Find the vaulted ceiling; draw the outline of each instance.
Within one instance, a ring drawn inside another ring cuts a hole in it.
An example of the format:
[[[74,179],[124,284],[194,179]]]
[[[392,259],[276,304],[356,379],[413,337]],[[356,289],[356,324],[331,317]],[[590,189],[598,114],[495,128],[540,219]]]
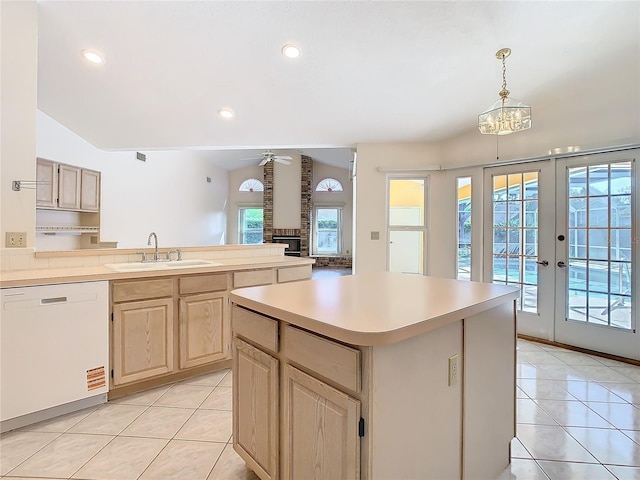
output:
[[[325,151],[328,164],[348,161],[350,148],[359,143],[436,142],[476,128],[477,114],[497,99],[502,81],[502,65],[494,56],[502,46],[513,49],[507,61],[507,83],[512,96],[535,107],[568,90],[574,82],[599,82],[604,96],[619,75],[638,74],[640,51],[640,2],[606,1],[509,1],[505,2],[431,1],[348,2],[338,1],[38,1],[38,108],[101,149],[199,149],[209,153],[228,169],[248,164],[239,161],[267,147],[277,150],[298,149],[319,159]],[[104,65],[89,64],[80,54],[83,49],[92,49],[104,56]],[[291,43],[301,47],[302,55],[294,60],[281,55],[282,46]],[[217,116],[222,107],[230,107],[236,116],[228,120]],[[609,76],[599,74],[614,67]]]

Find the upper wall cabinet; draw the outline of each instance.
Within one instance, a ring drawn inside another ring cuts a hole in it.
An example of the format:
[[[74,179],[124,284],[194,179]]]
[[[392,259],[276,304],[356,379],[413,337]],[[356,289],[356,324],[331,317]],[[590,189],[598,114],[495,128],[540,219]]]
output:
[[[53,208],[57,206],[57,164],[48,160],[37,158],[37,164],[36,175],[37,179],[36,196],[36,203],[37,207],[42,207]]]
[[[98,211],[100,206],[100,172],[84,169],[81,170],[81,186],[80,205],[80,209],[86,211]]]
[[[85,169],[60,163],[53,162],[49,160],[38,158],[37,163],[36,174],[38,185],[36,191],[36,204],[37,208],[77,211],[98,212],[100,205],[100,172]]]
[[[58,164],[58,208],[69,210],[76,210],[80,209],[81,183],[81,169],[77,167],[73,167],[65,164]]]

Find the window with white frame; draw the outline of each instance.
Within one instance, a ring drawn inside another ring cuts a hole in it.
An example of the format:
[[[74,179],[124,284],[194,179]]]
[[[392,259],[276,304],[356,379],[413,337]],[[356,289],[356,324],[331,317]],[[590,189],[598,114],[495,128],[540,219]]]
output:
[[[238,240],[240,244],[263,244],[263,208],[260,206],[243,206],[238,208],[239,217],[238,218]]]
[[[316,191],[321,192],[343,192],[343,187],[341,182],[336,179],[332,178],[325,178],[319,182],[316,188]]]
[[[471,238],[471,216],[472,212],[471,195],[471,177],[460,177],[456,179],[457,185],[457,221],[458,219],[457,240],[458,249],[457,256],[457,279],[462,280],[471,280],[471,251],[472,247]]]
[[[317,206],[314,208],[313,237],[313,253],[320,255],[325,255],[338,254],[341,252],[342,234],[342,206]]]
[[[239,188],[239,192],[260,192],[264,191],[264,186],[262,182],[257,179],[251,178],[242,182]]]

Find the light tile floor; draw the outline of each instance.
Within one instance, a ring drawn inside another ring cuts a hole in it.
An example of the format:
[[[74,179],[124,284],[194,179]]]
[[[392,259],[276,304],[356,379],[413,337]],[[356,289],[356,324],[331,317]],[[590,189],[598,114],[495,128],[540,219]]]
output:
[[[623,480],[640,479],[640,367],[520,339],[517,352],[517,436],[512,442],[512,463],[499,479],[554,480]]]
[[[258,480],[257,476],[250,471],[231,447],[232,424],[231,409],[231,375],[228,369],[109,402],[101,406],[80,411],[3,434],[0,438],[0,478],[25,479],[150,480],[170,479],[193,480]]]
[[[10,479],[81,479],[104,480],[148,479],[214,480],[257,479],[231,448],[231,374],[226,370],[145,392],[4,434],[0,438],[0,477]],[[512,441],[512,463],[499,479],[554,480],[618,480],[640,479],[640,368],[609,360],[519,339],[517,374],[517,438]]]

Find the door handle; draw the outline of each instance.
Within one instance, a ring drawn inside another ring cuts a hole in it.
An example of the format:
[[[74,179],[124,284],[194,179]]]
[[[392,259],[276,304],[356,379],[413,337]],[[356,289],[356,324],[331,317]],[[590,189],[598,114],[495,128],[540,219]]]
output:
[[[544,261],[536,261],[537,264],[544,266],[548,266],[549,264],[550,263],[546,260],[542,260]]]
[[[557,261],[557,266],[561,268],[566,268],[567,265],[563,261],[559,261],[558,263]]]

